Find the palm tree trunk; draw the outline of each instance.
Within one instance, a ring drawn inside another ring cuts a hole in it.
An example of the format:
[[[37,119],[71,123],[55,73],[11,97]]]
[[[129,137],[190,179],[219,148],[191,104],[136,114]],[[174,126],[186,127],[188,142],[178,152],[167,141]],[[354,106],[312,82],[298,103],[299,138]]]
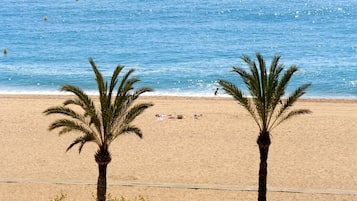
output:
[[[102,164],[98,163],[99,173],[97,185],[97,200],[100,201],[105,201],[106,199],[106,193],[107,183],[106,178],[107,164]]]
[[[262,131],[259,136],[257,142],[258,146],[259,144],[260,156],[260,160],[259,179],[258,200],[259,201],[266,201],[267,183],[267,163],[269,147],[271,142],[270,140],[270,136],[269,132],[265,131],[266,132]]]

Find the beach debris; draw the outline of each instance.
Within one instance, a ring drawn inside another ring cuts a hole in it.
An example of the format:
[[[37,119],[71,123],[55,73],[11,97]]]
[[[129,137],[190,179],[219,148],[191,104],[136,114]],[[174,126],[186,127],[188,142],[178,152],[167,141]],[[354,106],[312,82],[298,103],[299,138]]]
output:
[[[200,114],[194,114],[194,119],[198,119],[202,117],[204,115]]]
[[[158,121],[160,121],[164,120],[164,116],[166,115],[163,114],[156,114],[155,117],[156,117]]]
[[[185,116],[181,114],[177,115],[167,114],[168,115],[162,114],[155,114],[155,118],[156,117],[158,121],[160,121],[164,120],[165,116],[166,117],[169,119],[184,119],[185,117]]]

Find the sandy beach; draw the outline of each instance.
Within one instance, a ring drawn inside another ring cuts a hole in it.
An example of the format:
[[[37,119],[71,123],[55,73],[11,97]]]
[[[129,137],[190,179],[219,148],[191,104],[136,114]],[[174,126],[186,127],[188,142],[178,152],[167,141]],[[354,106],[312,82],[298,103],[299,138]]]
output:
[[[256,141],[259,129],[244,109],[230,98],[214,97],[210,98],[192,97],[142,97],[140,101],[151,102],[155,104],[135,121],[135,125],[141,128],[144,134],[143,140],[131,135],[120,136],[111,146],[112,160],[108,167],[108,192],[114,196],[132,198],[138,195],[142,195],[152,201],[250,201],[257,200],[257,192],[259,153]],[[303,99],[294,107],[310,109],[313,113],[309,115],[300,116],[284,123],[272,131],[272,141],[268,162],[268,200],[326,201],[357,200],[357,100]],[[57,116],[45,116],[41,113],[48,107],[61,104],[69,96],[27,95],[0,95],[0,156],[0,200],[26,200],[47,201],[54,198],[62,192],[68,195],[66,200],[93,200],[92,195],[96,193],[97,165],[94,160],[95,144],[87,144],[79,155],[76,147],[65,153],[66,148],[78,135],[72,133],[58,137],[57,132],[48,132],[47,127]],[[178,115],[182,115],[184,119],[171,119]]]

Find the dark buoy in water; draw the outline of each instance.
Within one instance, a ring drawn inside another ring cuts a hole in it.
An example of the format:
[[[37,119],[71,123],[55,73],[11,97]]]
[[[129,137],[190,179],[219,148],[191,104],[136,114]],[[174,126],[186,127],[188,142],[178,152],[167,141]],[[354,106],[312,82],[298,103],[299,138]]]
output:
[[[7,54],[7,50],[6,47],[3,51],[3,54],[6,55]]]
[[[48,21],[48,17],[46,15],[44,18],[44,21]]]

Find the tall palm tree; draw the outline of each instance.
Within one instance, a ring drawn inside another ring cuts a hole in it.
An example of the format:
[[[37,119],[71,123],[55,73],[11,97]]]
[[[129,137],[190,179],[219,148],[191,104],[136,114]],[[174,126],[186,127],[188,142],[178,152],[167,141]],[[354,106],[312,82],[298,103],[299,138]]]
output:
[[[134,104],[134,102],[142,93],[153,91],[150,87],[144,87],[134,90],[134,84],[140,81],[138,78],[130,78],[130,76],[135,70],[131,69],[123,76],[119,86],[117,86],[118,82],[118,77],[124,66],[118,65],[114,71],[108,89],[108,82],[104,80],[102,75],[98,70],[94,61],[90,58],[89,60],[95,75],[99,93],[100,107],[95,106],[94,102],[86,93],[76,86],[69,85],[65,85],[60,89],[65,92],[69,92],[75,95],[74,98],[66,100],[62,106],[51,107],[44,111],[45,115],[56,114],[60,114],[66,117],[57,120],[50,124],[49,130],[60,129],[59,135],[74,131],[82,134],[70,144],[67,151],[75,145],[79,144],[79,154],[86,142],[93,142],[98,145],[98,149],[95,155],[95,160],[98,165],[99,173],[97,185],[97,199],[100,201],[106,201],[106,186],[107,188],[106,176],[107,166],[111,160],[111,155],[109,151],[110,144],[120,135],[128,133],[133,133],[142,139],[142,133],[141,129],[131,124],[133,120],[145,110],[154,105],[150,103],[144,103]],[[69,106],[79,106],[81,110],[72,108]]]
[[[281,77],[280,75],[283,71],[284,66],[279,63],[280,56],[274,56],[271,63],[269,72],[267,72],[266,65],[262,55],[258,53],[256,55],[259,66],[247,56],[245,55],[240,58],[248,65],[250,72],[247,71],[240,67],[233,67],[232,71],[238,73],[250,93],[250,98],[244,95],[242,90],[236,86],[231,82],[224,80],[218,80],[218,82],[226,92],[230,95],[249,112],[259,128],[259,134],[257,139],[257,143],[259,147],[260,155],[259,183],[258,196],[258,201],[266,201],[267,169],[267,163],[269,147],[271,143],[270,134],[271,130],[286,120],[298,115],[310,113],[312,111],[305,109],[289,110],[300,97],[305,94],[307,88],[311,86],[311,83],[304,84],[296,89],[283,101],[282,100],[285,94],[285,91],[290,80],[293,75],[299,69],[295,66],[291,66]]]

